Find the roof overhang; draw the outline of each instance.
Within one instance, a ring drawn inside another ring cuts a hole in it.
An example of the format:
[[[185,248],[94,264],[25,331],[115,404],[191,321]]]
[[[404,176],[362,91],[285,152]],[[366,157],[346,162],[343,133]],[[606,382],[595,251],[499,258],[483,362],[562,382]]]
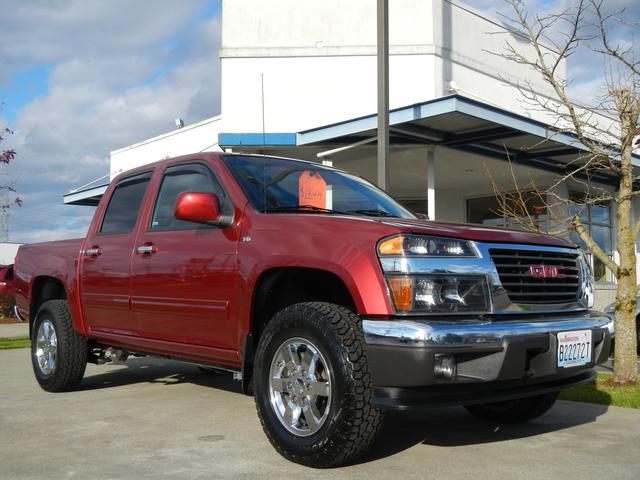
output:
[[[109,183],[84,189],[70,192],[63,196],[63,203],[66,205],[74,205],[97,206],[102,196],[105,192],[108,186]]]
[[[222,147],[254,147],[269,146],[273,147],[282,146],[297,146],[297,133],[220,133],[218,137],[218,144]]]

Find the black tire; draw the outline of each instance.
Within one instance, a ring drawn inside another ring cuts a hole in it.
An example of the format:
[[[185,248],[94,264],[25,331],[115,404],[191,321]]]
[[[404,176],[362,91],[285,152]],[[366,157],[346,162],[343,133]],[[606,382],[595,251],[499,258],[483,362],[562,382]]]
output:
[[[555,403],[560,392],[552,392],[545,394],[523,398],[500,402],[474,405],[466,405],[465,408],[473,415],[481,419],[493,422],[503,423],[507,424],[512,423],[523,423],[534,419],[546,413]]]
[[[31,352],[32,364],[37,381],[44,390],[51,392],[60,392],[73,390],[82,380],[86,366],[88,350],[86,338],[79,335],[73,328],[71,317],[66,300],[51,300],[42,304],[37,314],[31,340]],[[45,372],[39,364],[36,353],[38,349],[38,334],[40,327],[45,322],[52,326],[57,339],[55,364],[50,372]]]
[[[256,367],[254,373],[255,398],[258,415],[269,441],[282,456],[293,462],[316,468],[326,468],[350,463],[365,452],[374,441],[382,423],[382,412],[373,406],[373,394],[360,318],[345,308],[332,304],[319,302],[293,304],[277,313],[267,325],[261,336],[256,354]],[[271,364],[279,348],[283,343],[292,338],[302,338],[312,342],[327,362],[330,374],[331,394],[324,408],[329,409],[322,425],[316,432],[306,436],[297,435],[291,432],[281,423],[271,402],[269,382]]]

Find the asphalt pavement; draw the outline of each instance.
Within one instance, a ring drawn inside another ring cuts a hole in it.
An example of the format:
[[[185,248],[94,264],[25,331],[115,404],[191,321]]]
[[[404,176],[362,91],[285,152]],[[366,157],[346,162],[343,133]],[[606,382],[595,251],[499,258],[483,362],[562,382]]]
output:
[[[58,394],[45,393],[38,387],[31,370],[28,349],[0,351],[0,478],[13,479],[71,478],[90,479],[209,479],[228,478],[251,479],[379,479],[466,479],[474,478],[509,479],[640,479],[640,411],[561,401],[546,415],[526,425],[504,426],[476,420],[459,407],[438,408],[420,415],[388,415],[381,436],[371,453],[355,465],[327,470],[315,470],[290,463],[279,456],[265,438],[256,415],[252,397],[243,396],[230,376],[205,374],[192,365],[149,358],[132,359],[122,365],[89,366],[80,391]]]

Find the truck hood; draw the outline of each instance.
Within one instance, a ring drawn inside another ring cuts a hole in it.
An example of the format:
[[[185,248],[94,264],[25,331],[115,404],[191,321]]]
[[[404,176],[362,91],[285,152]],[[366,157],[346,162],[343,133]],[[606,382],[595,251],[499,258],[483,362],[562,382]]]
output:
[[[458,223],[438,222],[426,220],[410,219],[380,218],[379,221],[387,225],[407,229],[413,233],[456,238],[492,243],[510,243],[571,248],[578,248],[575,244],[567,240],[553,236],[494,227]]]

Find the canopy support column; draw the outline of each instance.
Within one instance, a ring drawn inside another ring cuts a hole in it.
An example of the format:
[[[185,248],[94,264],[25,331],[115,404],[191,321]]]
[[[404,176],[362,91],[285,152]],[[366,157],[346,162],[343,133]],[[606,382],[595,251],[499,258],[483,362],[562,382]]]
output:
[[[429,220],[435,220],[436,205],[435,192],[435,151],[436,147],[430,145],[427,149],[427,213]]]
[[[377,0],[377,82],[378,110],[377,114],[378,130],[377,181],[378,185],[381,189],[386,190],[389,170],[388,162],[389,156],[389,53],[388,0]]]

